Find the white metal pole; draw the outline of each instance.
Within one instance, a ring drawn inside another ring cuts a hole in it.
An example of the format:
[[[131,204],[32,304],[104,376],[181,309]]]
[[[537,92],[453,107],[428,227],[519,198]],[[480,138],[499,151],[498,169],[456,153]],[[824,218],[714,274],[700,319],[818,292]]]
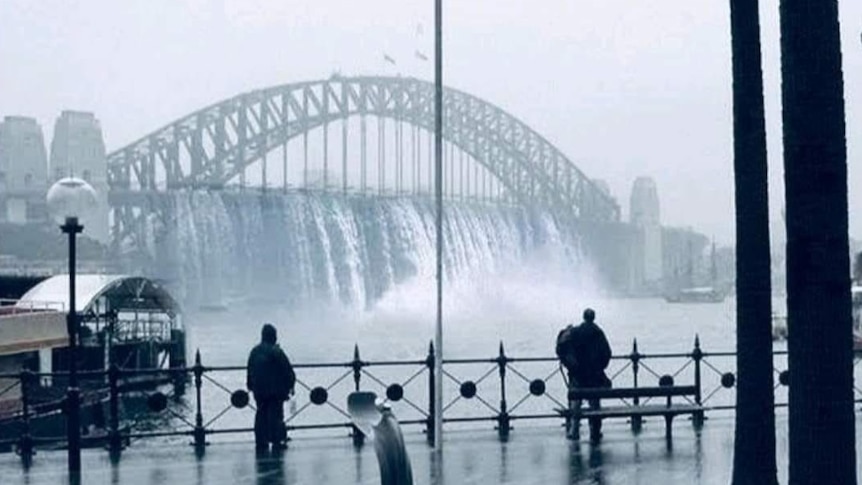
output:
[[[442,96],[442,0],[435,0],[435,97],[434,101],[435,111],[435,188],[436,210],[436,272],[437,294],[437,313],[435,339],[435,388],[434,447],[439,454],[442,450],[443,406],[442,386],[443,378],[442,360],[443,356],[442,329],[442,308],[443,270],[442,261],[443,239],[442,225],[443,217],[442,190],[443,173],[442,158],[442,121],[443,117]]]

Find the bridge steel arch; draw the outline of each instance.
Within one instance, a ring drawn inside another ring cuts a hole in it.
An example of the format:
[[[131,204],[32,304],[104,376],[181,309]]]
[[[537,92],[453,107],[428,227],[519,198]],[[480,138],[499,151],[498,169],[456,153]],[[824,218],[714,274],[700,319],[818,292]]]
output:
[[[244,93],[211,105],[177,120],[125,147],[108,154],[108,182],[113,192],[161,192],[185,188],[219,188],[287,141],[331,122],[355,116],[372,116],[402,120],[429,131],[433,130],[433,83],[409,77],[348,77],[334,76],[329,79],[287,84]],[[496,178],[515,201],[566,212],[582,220],[618,221],[620,214],[618,204],[582,172],[555,146],[520,120],[495,105],[459,90],[445,88],[443,96],[444,122],[443,138],[468,154]]]

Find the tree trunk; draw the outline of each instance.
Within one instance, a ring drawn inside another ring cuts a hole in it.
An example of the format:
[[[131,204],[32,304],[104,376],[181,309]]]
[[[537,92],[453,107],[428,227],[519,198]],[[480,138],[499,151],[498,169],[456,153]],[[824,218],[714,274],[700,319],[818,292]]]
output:
[[[786,198],[789,358],[789,484],[798,485],[817,483],[856,484],[852,330],[848,237],[847,180],[843,88],[837,0],[780,0],[781,30],[783,127]]]
[[[734,158],[736,220],[737,350],[738,382],[732,484],[737,485],[764,485],[777,484],[771,321],[771,285],[767,165],[758,4],[756,0],[730,0],[733,77]]]

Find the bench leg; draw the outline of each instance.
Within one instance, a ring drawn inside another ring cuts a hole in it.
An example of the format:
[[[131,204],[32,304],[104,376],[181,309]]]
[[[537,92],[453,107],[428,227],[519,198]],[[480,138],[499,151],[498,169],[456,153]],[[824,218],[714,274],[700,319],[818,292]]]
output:
[[[570,440],[577,441],[580,439],[579,434],[579,419],[571,418],[567,430],[567,438]]]
[[[636,434],[641,432],[642,430],[643,420],[642,416],[632,416],[631,421],[631,426],[632,432]]]
[[[579,440],[580,414],[580,410],[581,404],[580,400],[570,400],[568,412],[566,420],[566,437],[570,440]]]
[[[705,420],[704,411],[698,411],[693,414],[692,418],[692,422],[695,429],[698,430],[702,429]]]

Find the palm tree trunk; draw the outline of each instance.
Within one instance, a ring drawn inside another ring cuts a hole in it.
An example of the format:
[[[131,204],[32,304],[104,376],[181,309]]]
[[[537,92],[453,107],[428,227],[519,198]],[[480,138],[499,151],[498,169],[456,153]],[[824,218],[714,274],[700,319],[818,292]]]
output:
[[[771,289],[767,165],[758,4],[757,0],[730,0],[733,77],[734,157],[736,217],[737,353],[738,383],[732,485],[777,484],[771,326]]]
[[[794,485],[817,483],[856,484],[852,330],[848,237],[847,180],[843,87],[837,0],[780,0],[783,124],[786,197],[789,358],[789,484]]]

